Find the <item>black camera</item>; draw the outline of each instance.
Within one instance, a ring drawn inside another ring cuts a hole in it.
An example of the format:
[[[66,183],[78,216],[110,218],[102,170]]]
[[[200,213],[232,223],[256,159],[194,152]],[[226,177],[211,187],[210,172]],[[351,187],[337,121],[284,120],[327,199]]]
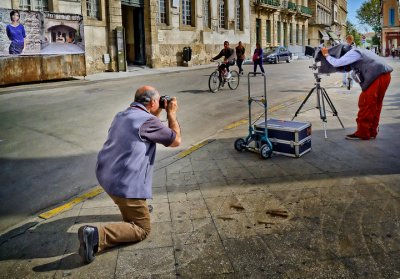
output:
[[[159,103],[159,107],[162,109],[166,109],[164,105],[164,100],[167,100],[167,105],[171,100],[172,98],[168,95],[164,95],[160,97]]]

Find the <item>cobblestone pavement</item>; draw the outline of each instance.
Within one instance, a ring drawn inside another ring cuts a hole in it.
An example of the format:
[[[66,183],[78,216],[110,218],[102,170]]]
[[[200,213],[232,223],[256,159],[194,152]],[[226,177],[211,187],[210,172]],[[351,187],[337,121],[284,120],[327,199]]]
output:
[[[392,82],[385,99],[378,139],[368,141],[346,141],[344,135],[354,132],[358,87],[349,92],[339,88],[330,88],[329,93],[346,128],[342,129],[335,117],[328,116],[328,138],[324,139],[324,133],[318,110],[310,110],[298,116],[296,120],[307,120],[312,122],[312,151],[299,158],[276,156],[263,161],[256,153],[234,151],[233,144],[235,138],[247,136],[247,125],[223,130],[200,148],[157,169],[154,180],[154,199],[149,202],[154,208],[152,215],[152,231],[148,239],[140,243],[118,247],[98,255],[93,263],[82,266],[77,251],[78,246],[77,231],[81,225],[121,220],[117,208],[104,193],[83,202],[69,210],[45,221],[34,218],[1,236],[0,249],[0,278],[271,278],[400,278],[400,160],[399,63],[392,75]],[[269,117],[290,120],[299,105],[295,103],[275,111]]]

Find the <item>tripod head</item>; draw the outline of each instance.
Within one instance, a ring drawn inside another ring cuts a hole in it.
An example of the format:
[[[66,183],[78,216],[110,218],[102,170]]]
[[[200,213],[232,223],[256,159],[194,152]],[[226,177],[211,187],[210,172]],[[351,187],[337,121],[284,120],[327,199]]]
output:
[[[316,72],[313,73],[313,74],[317,84],[319,84],[321,81],[320,72],[319,74],[320,65],[319,67],[315,61],[311,66],[308,67]]]

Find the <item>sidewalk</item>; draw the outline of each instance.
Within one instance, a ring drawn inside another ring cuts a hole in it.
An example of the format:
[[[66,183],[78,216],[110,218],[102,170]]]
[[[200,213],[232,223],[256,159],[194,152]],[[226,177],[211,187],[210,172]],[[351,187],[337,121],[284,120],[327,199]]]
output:
[[[342,129],[337,119],[327,112],[328,118],[327,128],[328,139],[324,139],[324,132],[318,109],[312,109],[297,116],[296,121],[312,121],[312,152],[296,159],[279,155],[263,161],[256,153],[234,151],[233,144],[236,138],[247,136],[247,124],[225,129],[201,147],[165,166],[156,166],[153,191],[154,198],[148,202],[154,207],[152,214],[152,231],[148,239],[136,244],[119,247],[98,255],[93,263],[82,266],[77,251],[78,247],[77,230],[83,224],[94,224],[121,220],[118,210],[109,197],[103,193],[79,204],[67,211],[47,220],[35,218],[0,237],[0,278],[259,278],[400,278],[400,143],[398,139],[400,128],[399,96],[400,80],[398,62],[385,98],[378,139],[368,141],[346,141],[343,136],[354,131],[360,88],[354,88],[349,92],[342,88],[328,88],[328,93],[338,111],[346,129]],[[273,111],[268,117],[290,121],[300,103],[295,103]],[[288,216],[272,214],[270,210],[284,210]],[[315,101],[310,99],[311,109]]]

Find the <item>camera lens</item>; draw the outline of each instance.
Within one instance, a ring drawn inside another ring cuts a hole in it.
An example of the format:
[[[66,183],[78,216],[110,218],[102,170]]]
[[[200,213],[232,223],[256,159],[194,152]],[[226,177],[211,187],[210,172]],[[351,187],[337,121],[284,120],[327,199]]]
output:
[[[168,103],[171,99],[171,97],[167,95],[164,95],[160,97],[159,103],[159,107],[163,109],[166,109],[164,105],[164,100],[167,100],[167,105]]]

